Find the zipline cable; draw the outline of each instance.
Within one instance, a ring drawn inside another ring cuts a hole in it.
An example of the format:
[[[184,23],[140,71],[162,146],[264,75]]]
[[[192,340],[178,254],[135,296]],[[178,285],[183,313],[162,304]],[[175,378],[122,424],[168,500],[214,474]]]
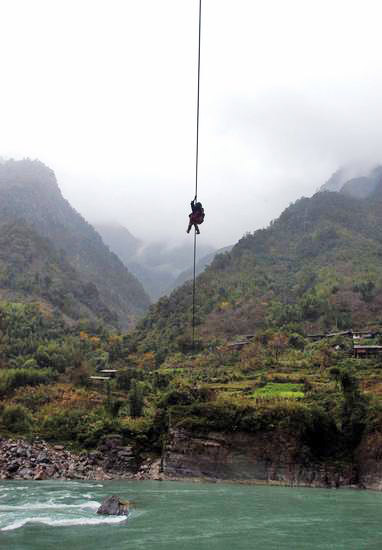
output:
[[[201,40],[201,0],[199,0],[199,23],[198,46],[198,60],[197,83],[197,105],[196,138],[196,151],[195,174],[195,201],[197,201],[198,185],[198,172],[199,150],[199,116],[200,94],[200,62]],[[193,287],[192,310],[192,348],[195,349],[195,332],[196,290],[196,247],[197,241],[196,236],[197,234],[195,225],[194,230],[194,240],[193,263]]]
[[[195,348],[195,308],[196,286],[196,231],[195,229],[194,236],[194,246],[193,267],[193,300],[192,321],[192,345],[193,351]]]
[[[197,200],[198,186],[198,171],[199,149],[199,121],[200,99],[200,63],[201,41],[201,0],[199,0],[199,24],[198,47],[198,61],[197,84],[197,104],[196,137],[196,155],[195,178],[195,196]]]

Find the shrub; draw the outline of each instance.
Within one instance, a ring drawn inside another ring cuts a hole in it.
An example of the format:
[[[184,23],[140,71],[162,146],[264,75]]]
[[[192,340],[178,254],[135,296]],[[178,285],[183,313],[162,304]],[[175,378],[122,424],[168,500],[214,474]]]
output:
[[[35,355],[38,365],[42,367],[49,367],[62,373],[71,363],[73,359],[73,353],[70,349],[60,346],[56,341],[51,341],[44,345],[40,345],[37,350]]]
[[[29,358],[24,362],[23,367],[24,369],[33,368],[37,368],[38,366],[36,359],[33,358]]]
[[[288,345],[293,348],[301,351],[304,350],[305,345],[305,341],[303,337],[300,334],[296,333],[292,333],[289,337],[288,341]]]
[[[42,384],[47,384],[54,380],[55,378],[54,374],[51,369],[21,368],[16,369],[4,369],[0,370],[0,395],[7,395],[17,388],[30,385],[31,386],[36,386]]]
[[[96,446],[100,438],[107,433],[118,431],[119,426],[117,422],[112,420],[101,413],[101,411],[96,411],[90,414],[82,409],[73,409],[71,410],[56,410],[54,413],[50,411],[48,415],[42,419],[40,433],[44,438],[50,441],[70,441],[76,444],[87,447],[92,447]]]
[[[134,380],[138,380],[143,378],[143,373],[139,369],[130,367],[123,370],[117,373],[116,382],[117,388],[123,390],[128,391],[131,389],[132,381]]]
[[[68,369],[69,378],[72,383],[76,385],[87,387],[91,385],[90,375],[93,373],[89,364],[85,359],[76,366],[74,368]]]
[[[135,380],[132,380],[131,384],[131,388],[128,397],[129,404],[130,410],[130,414],[133,418],[142,416],[144,407],[144,396],[143,387],[142,383]]]
[[[41,407],[49,402],[51,398],[47,389],[45,385],[40,385],[34,387],[30,386],[26,386],[21,388],[16,391],[12,399],[14,403],[22,405],[32,412],[38,411]]]
[[[194,386],[183,384],[179,387],[176,387],[165,393],[159,404],[160,409],[175,405],[189,405],[195,402],[203,402],[211,400],[215,397],[215,392],[211,389],[205,386]]]
[[[160,371],[160,370],[153,373],[152,384],[153,382],[153,387],[160,390],[167,388],[173,376],[173,374],[168,372]]]
[[[32,423],[32,420],[27,410],[23,406],[19,405],[9,405],[4,408],[1,419],[3,424],[6,429],[13,433],[25,433],[29,431]]]

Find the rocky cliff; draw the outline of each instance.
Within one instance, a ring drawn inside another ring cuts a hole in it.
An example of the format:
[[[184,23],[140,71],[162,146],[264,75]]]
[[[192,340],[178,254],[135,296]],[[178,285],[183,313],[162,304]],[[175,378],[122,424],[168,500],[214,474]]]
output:
[[[110,436],[103,439],[97,449],[86,453],[77,454],[70,451],[62,445],[50,445],[41,439],[33,441],[0,439],[0,479],[17,479],[34,480],[57,479],[79,479],[96,480],[118,478],[132,478],[138,469],[133,447],[123,446],[120,438]]]
[[[200,478],[212,480],[229,480],[246,482],[317,487],[365,486],[376,489],[377,480],[371,475],[360,480],[358,473],[359,468],[357,463],[312,462],[308,458],[306,450],[292,434],[279,431],[252,434],[240,432],[227,433],[213,432],[206,434],[197,434],[182,430],[171,430],[163,458],[163,472],[166,476],[178,478]],[[382,488],[382,464],[381,467],[369,470],[379,475],[380,480],[378,488]]]
[[[124,446],[121,439],[115,436],[105,437],[96,450],[76,455],[60,445],[51,446],[41,440],[31,443],[20,440],[0,440],[0,479],[99,479],[174,480],[187,479],[209,481],[231,481],[243,483],[334,488],[347,487],[382,490],[382,435],[371,434],[365,437],[352,461],[316,461],[309,459],[307,451],[293,434],[279,431],[252,434],[241,432],[224,433],[220,432],[194,433],[181,429],[174,429],[169,432],[161,462],[154,454],[143,459],[134,447]]]
[[[369,489],[378,490],[382,490],[382,433],[374,432],[366,435],[362,440],[357,450],[356,456],[356,460],[358,467],[358,473],[361,486]]]

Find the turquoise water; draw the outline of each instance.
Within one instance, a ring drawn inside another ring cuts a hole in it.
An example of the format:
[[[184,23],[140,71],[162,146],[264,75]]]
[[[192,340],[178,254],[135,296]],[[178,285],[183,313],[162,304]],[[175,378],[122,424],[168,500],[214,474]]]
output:
[[[310,489],[218,484],[200,484],[181,482],[24,482],[2,481],[0,485],[0,547],[13,550],[30,549],[79,550],[132,549],[157,550],[226,550],[259,549],[274,550],[344,549],[349,550],[382,549],[382,493],[366,491]],[[129,518],[97,516],[96,511],[102,498],[111,494],[118,494],[122,498],[134,501],[135,505]]]

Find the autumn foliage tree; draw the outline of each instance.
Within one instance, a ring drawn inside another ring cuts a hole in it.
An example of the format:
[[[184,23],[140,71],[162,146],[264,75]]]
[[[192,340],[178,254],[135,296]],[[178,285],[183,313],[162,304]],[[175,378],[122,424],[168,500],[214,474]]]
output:
[[[278,360],[280,354],[287,348],[288,344],[288,337],[285,333],[278,332],[273,335],[269,341],[269,346],[272,350],[274,355],[275,360]]]

